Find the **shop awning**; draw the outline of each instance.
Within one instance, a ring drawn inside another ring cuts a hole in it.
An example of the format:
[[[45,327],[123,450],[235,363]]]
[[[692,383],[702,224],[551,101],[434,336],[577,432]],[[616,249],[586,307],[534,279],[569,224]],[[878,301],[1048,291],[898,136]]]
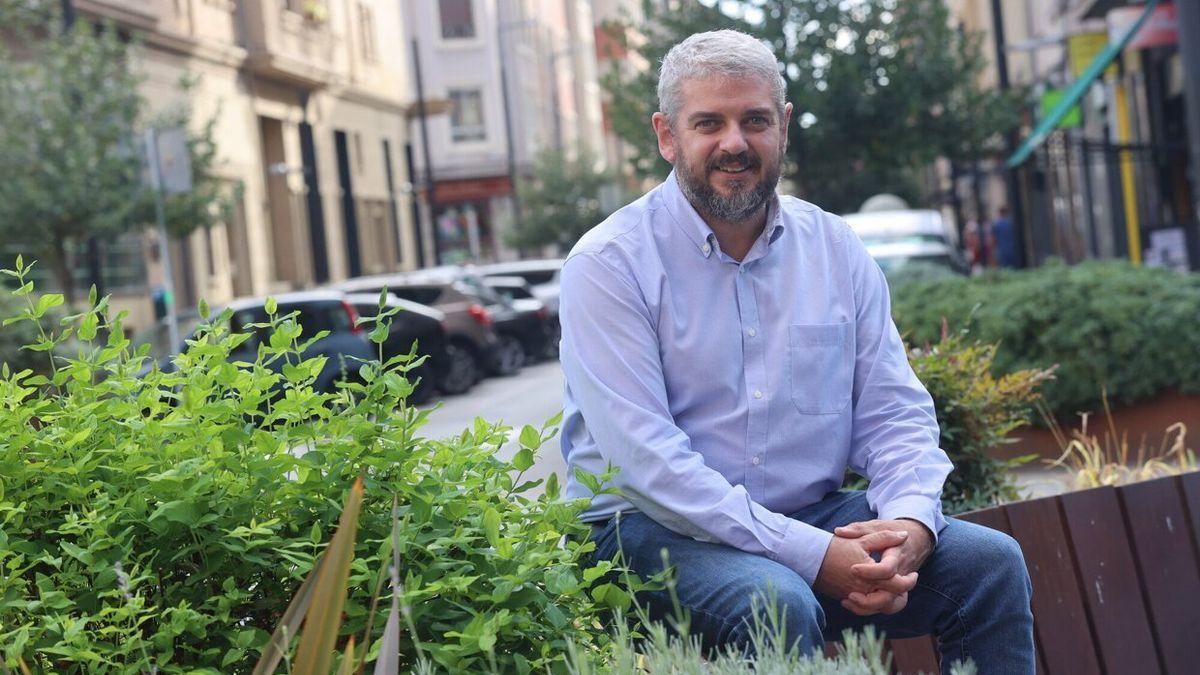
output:
[[[1143,11],[1137,20],[1121,37],[1117,42],[1110,42],[1099,52],[1058,103],[1039,123],[1033,132],[1007,160],[1006,165],[1010,168],[1014,168],[1025,161],[1072,108],[1113,59],[1123,50],[1125,46],[1138,31],[1154,9],[1159,4],[1159,0],[1148,0]]]

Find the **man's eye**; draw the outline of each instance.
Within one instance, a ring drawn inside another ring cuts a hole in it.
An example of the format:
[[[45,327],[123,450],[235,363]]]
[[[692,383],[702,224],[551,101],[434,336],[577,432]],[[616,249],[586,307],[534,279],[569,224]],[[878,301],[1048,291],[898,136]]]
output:
[[[769,125],[769,120],[765,116],[759,115],[755,115],[747,119],[747,123],[751,126],[760,127]]]
[[[697,122],[697,128],[702,129],[712,129],[716,128],[719,124],[718,120],[710,119],[707,119]]]

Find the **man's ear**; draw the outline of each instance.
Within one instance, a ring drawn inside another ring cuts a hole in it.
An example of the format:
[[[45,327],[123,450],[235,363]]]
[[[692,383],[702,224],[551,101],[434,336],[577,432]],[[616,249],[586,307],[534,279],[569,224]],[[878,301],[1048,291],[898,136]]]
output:
[[[781,121],[782,141],[781,147],[786,151],[788,140],[788,135],[790,127],[790,121],[794,108],[792,104],[789,102],[785,104],[783,111],[783,117]]]
[[[652,125],[658,141],[659,152],[665,160],[674,165],[676,156],[675,138],[668,120],[665,114],[661,112],[655,112],[652,117]]]

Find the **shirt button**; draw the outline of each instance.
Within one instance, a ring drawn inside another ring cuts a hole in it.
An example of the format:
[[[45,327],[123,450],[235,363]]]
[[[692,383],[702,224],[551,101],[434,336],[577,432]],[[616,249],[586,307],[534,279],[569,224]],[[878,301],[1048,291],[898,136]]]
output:
[[[747,332],[750,337],[756,337],[757,333],[756,329],[752,327],[753,328],[749,328]]]
[[[753,394],[756,399],[761,399],[763,398],[763,394],[761,390],[755,390]]]
[[[761,462],[760,456],[756,455],[752,458],[752,464],[756,466],[758,466]]]
[[[702,246],[702,250],[705,255],[709,254],[711,250],[711,246],[709,244],[705,244]]]

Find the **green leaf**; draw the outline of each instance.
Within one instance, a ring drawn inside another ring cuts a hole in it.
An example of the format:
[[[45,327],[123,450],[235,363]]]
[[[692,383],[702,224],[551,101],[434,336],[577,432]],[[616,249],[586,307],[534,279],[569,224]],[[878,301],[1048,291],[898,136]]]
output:
[[[277,304],[276,300],[272,297],[268,297],[265,301],[264,306],[265,312],[270,316],[274,316],[277,312]]]
[[[493,507],[488,507],[484,512],[482,521],[485,535],[490,545],[496,548],[500,548],[500,528],[501,518],[499,513]]]
[[[149,520],[153,521],[163,518],[169,521],[178,523],[190,526],[195,524],[199,518],[199,514],[194,503],[187,500],[175,500],[163,504],[150,516]]]
[[[85,341],[92,341],[96,336],[98,328],[98,318],[96,314],[90,312],[85,314],[81,321],[77,331],[78,337]]]
[[[519,471],[526,471],[534,465],[535,460],[534,451],[527,447],[524,447],[517,452],[512,461],[513,466]]]
[[[525,425],[522,429],[519,436],[519,443],[525,448],[536,450],[541,447],[541,436],[537,429],[530,425]]]
[[[593,494],[597,494],[602,490],[598,479],[595,475],[588,472],[579,467],[575,467],[574,472],[574,476],[577,481],[589,490]]]
[[[550,473],[546,480],[544,494],[551,500],[557,499],[559,495],[560,490],[558,477],[556,473]]]
[[[210,317],[210,308],[205,298],[200,298],[198,305],[198,314],[201,319],[206,320]]]

